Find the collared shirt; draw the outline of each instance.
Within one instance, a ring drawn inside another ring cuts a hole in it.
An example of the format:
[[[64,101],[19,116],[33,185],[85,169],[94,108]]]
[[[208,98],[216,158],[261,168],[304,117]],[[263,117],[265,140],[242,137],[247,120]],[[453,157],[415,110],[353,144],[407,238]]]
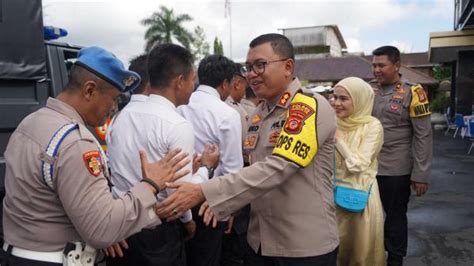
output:
[[[333,109],[324,97],[317,94],[313,95],[317,102],[316,135],[317,133],[318,152],[307,167],[302,168],[282,157],[272,154],[279,135],[285,123],[287,113],[293,97],[301,88],[300,82],[295,77],[276,104],[270,105],[266,102],[261,103],[251,117],[246,142],[253,143],[245,146],[250,155],[252,164],[237,173],[214,178],[201,185],[205,198],[218,218],[225,217],[251,202],[250,219],[247,236],[248,243],[256,253],[260,249],[262,255],[282,257],[305,257],[322,255],[331,252],[338,246],[339,240],[333,194],[332,175],[334,147],[334,135],[336,128],[336,117]]]
[[[210,86],[200,85],[192,95],[189,104],[178,108],[180,112],[192,125],[195,136],[195,148],[196,152],[202,153],[206,143],[213,143],[219,146],[220,155],[219,164],[215,172],[215,176],[236,172],[243,167],[242,148],[242,131],[240,119],[240,115],[233,109],[220,99],[218,92]]]
[[[31,114],[22,121],[10,138],[5,154],[6,164],[5,184],[6,194],[3,204],[3,220],[5,241],[13,246],[34,251],[62,251],[67,242],[84,241],[96,248],[104,248],[140,231],[143,227],[156,226],[160,221],[153,210],[157,200],[145,184],[138,184],[129,190],[125,197],[114,200],[107,184],[105,162],[95,138],[87,128],[78,112],[71,106],[57,99],[49,98],[45,107]],[[67,135],[59,146],[56,158],[51,158],[45,150],[56,131],[69,123],[76,123],[79,128]],[[53,181],[53,190],[44,182],[41,165],[44,160],[54,164]],[[97,161],[88,160],[92,154]]]
[[[384,142],[378,158],[379,166],[377,175],[397,176],[411,175],[411,180],[414,181],[427,183],[431,173],[432,151],[432,132],[430,119],[430,115],[413,118],[409,115],[412,98],[411,88],[414,84],[402,78],[398,83],[379,87],[375,94],[374,105],[372,115],[380,120],[384,129]],[[397,92],[396,87],[399,82],[401,86]]]
[[[178,112],[174,104],[167,99],[158,95],[153,94],[149,96],[147,101],[136,104],[127,105],[120,113],[116,119],[107,139],[108,150],[110,159],[111,179],[114,186],[112,190],[115,196],[121,197],[132,186],[140,181],[142,177],[139,154],[139,150],[146,151],[150,161],[156,161],[162,159],[170,150],[181,147],[182,151],[192,155],[194,151],[194,137],[192,127]],[[167,189],[159,193],[158,197],[160,200],[165,198],[175,190]],[[191,211],[187,211],[180,221],[186,222],[192,219]],[[183,181],[192,181],[192,174],[187,175],[179,180]],[[185,168],[191,171],[192,163],[189,163]]]

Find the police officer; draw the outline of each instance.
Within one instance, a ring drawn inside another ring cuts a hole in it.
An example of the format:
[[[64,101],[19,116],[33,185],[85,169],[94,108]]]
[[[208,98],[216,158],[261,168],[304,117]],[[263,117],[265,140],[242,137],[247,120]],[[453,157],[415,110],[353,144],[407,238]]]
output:
[[[400,51],[394,46],[382,46],[373,51],[373,57],[372,68],[375,79],[375,101],[373,111],[373,115],[381,121],[384,129],[384,143],[378,158],[379,165],[377,178],[380,189],[380,194],[384,210],[386,214],[385,225],[385,247],[388,252],[387,265],[402,265],[404,256],[406,256],[408,235],[407,222],[407,208],[412,186],[418,197],[425,194],[428,188],[428,178],[430,174],[432,155],[432,133],[430,119],[430,111],[428,99],[424,90],[420,85],[409,82],[399,74],[400,64]]]
[[[338,238],[333,192],[332,175],[334,144],[334,134],[336,129],[335,114],[328,102],[322,96],[300,88],[300,82],[294,76],[294,55],[292,43],[284,36],[279,34],[266,34],[258,37],[252,41],[242,71],[257,96],[265,100],[251,117],[244,148],[250,153],[251,165],[234,174],[217,177],[199,185],[187,184],[170,184],[178,190],[158,208],[158,214],[174,218],[185,210],[206,199],[214,213],[220,220],[241,208],[246,204],[251,203],[250,221],[247,239],[254,252],[249,265],[336,265]]]
[[[161,161],[152,165],[146,163],[146,154],[141,154],[144,179],[130,190],[123,198],[114,200],[108,186],[107,160],[99,144],[86,126],[94,126],[103,124],[106,117],[117,105],[116,101],[122,93],[136,87],[140,82],[140,77],[134,72],[125,70],[121,62],[108,51],[97,47],[81,49],[76,63],[72,68],[69,82],[56,99],[49,98],[45,107],[31,114],[22,121],[10,138],[5,154],[6,162],[6,174],[5,179],[6,193],[3,212],[3,222],[5,230],[5,243],[3,247],[7,254],[2,265],[93,265],[97,248],[105,248],[146,227],[161,224],[154,210],[157,192],[165,187],[164,182],[181,177],[187,171],[174,173],[187,163],[189,159],[182,160],[187,154],[176,155],[177,151],[171,153]]]

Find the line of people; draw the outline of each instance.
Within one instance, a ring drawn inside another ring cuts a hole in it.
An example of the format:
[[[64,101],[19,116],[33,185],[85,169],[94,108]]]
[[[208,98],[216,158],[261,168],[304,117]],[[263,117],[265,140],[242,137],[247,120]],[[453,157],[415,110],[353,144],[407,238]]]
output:
[[[69,84],[57,99],[49,99],[46,107],[26,118],[12,136],[6,151],[7,166],[4,214],[6,265],[56,265],[77,258],[69,254],[79,254],[80,260],[89,256],[85,247],[104,248],[109,265],[325,265],[402,265],[407,248],[407,209],[411,185],[419,197],[427,191],[427,179],[430,174],[432,141],[428,98],[422,88],[403,79],[399,73],[400,53],[391,45],[374,50],[373,66],[375,81],[368,83],[356,77],[345,78],[335,85],[333,98],[329,101],[319,94],[303,88],[294,73],[295,57],[291,42],[281,34],[264,34],[251,41],[245,63],[240,65],[222,56],[212,55],[202,60],[197,70],[199,85],[195,90],[196,74],[191,53],[182,47],[172,44],[160,45],[133,60],[129,71],[109,52],[97,47],[83,49],[71,72]],[[115,100],[124,92],[134,90],[130,103],[115,115],[107,133],[108,159],[85,125],[98,126],[116,106]],[[261,103],[249,112],[241,100],[247,84]],[[357,212],[347,206],[360,205],[359,199],[364,203]],[[342,187],[345,194],[335,194],[335,188]],[[112,184],[110,194],[107,190],[107,181]],[[69,243],[75,243],[72,249],[66,249]]]

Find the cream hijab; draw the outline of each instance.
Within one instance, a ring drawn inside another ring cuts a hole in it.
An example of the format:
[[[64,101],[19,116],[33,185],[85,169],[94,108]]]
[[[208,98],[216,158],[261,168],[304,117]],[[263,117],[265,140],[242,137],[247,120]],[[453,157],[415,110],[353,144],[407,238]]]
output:
[[[334,86],[340,86],[347,90],[352,99],[353,105],[353,113],[348,117],[341,119],[338,118],[337,121],[338,128],[344,131],[350,131],[355,129],[363,125],[371,122],[377,119],[371,115],[373,107],[374,101],[374,93],[372,87],[366,82],[359,78],[353,77],[349,77],[342,80]]]

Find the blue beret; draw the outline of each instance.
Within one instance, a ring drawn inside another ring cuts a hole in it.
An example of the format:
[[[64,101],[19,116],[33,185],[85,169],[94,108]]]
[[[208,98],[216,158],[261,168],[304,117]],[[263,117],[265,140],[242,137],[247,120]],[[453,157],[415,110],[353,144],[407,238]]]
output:
[[[141,79],[139,75],[135,72],[125,69],[123,63],[111,53],[99,47],[87,47],[80,50],[76,64],[85,68],[89,71],[113,85],[122,92],[133,90],[140,85]]]

